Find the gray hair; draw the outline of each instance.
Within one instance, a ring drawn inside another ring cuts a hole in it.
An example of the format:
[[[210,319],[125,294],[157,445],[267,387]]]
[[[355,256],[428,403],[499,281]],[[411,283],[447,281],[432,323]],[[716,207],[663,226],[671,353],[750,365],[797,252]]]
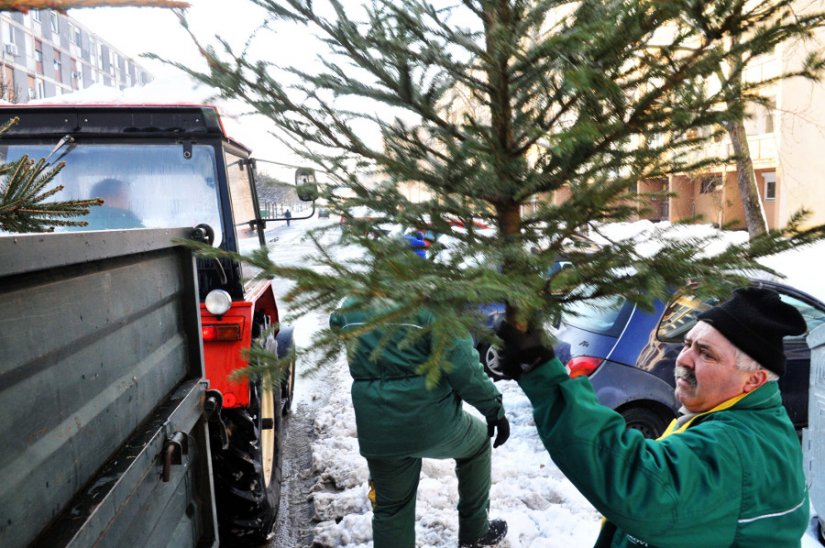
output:
[[[765,368],[748,355],[737,348],[735,358],[735,365],[737,370],[748,372],[763,370],[767,373],[767,381],[776,381],[780,378],[778,374],[770,370]]]

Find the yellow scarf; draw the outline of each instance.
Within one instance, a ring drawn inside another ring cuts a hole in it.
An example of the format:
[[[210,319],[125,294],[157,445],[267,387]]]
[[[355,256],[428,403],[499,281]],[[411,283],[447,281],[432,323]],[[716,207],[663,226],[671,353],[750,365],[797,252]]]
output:
[[[686,430],[694,420],[698,417],[729,408],[733,406],[742,399],[747,396],[750,392],[737,395],[721,403],[709,410],[701,413],[698,413],[679,425],[678,419],[674,419],[662,435],[658,439],[660,440],[672,434],[680,433]]]

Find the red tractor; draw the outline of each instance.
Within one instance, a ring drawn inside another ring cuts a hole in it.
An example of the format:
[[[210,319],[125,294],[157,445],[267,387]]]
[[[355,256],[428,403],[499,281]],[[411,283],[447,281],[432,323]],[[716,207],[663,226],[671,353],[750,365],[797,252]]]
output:
[[[193,227],[194,237],[226,251],[241,252],[265,245],[264,231],[269,220],[261,217],[255,182],[255,162],[248,149],[226,136],[216,108],[201,106],[54,106],[11,106],[0,109],[4,121],[16,116],[20,121],[0,139],[0,159],[7,164],[25,154],[32,158],[47,158],[50,163],[66,162],[53,183],[64,187],[55,199],[103,198],[104,204],[89,213],[87,227],[60,230],[116,230],[127,239],[130,229]],[[293,394],[295,368],[292,329],[281,324],[271,281],[257,279],[247,264],[225,259],[196,259],[205,372],[210,387],[204,409],[211,413],[209,422],[213,477],[220,540],[232,544],[264,540],[271,531],[278,508],[281,474],[282,418],[289,412]],[[261,376],[232,375],[248,366],[245,350],[253,346],[260,346],[288,360],[289,368],[282,381],[274,382]],[[314,200],[314,173],[309,168],[296,171],[297,192],[303,201]]]

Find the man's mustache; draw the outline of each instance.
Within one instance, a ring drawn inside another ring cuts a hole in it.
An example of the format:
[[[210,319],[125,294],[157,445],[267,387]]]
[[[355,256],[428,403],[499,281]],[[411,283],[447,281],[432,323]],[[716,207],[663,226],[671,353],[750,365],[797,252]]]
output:
[[[696,387],[697,381],[693,370],[683,366],[676,366],[674,373],[676,380],[682,379],[689,383],[692,389]]]

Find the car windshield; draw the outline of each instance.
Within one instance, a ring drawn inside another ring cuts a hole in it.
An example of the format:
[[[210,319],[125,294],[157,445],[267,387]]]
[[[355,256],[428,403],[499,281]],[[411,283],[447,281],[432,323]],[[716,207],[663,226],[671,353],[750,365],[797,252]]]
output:
[[[179,144],[139,145],[122,143],[118,144],[74,144],[60,150],[60,161],[65,162],[65,168],[54,178],[54,185],[60,185],[64,188],[51,199],[57,201],[102,198],[105,205],[92,207],[89,215],[75,219],[88,221],[87,227],[57,227],[56,231],[99,230],[133,228],[172,228],[207,223],[215,229],[216,239],[215,245],[219,245],[222,232],[219,210],[219,201],[215,180],[216,166],[213,148],[206,145],[192,145],[191,157],[185,157],[183,146]],[[6,163],[15,161],[25,154],[35,160],[49,155],[54,145],[32,144],[4,145],[0,146],[0,162]]]
[[[619,295],[612,295],[573,302],[565,311],[562,323],[594,333],[612,336],[618,336],[622,328],[626,315],[622,313],[631,305],[625,298]]]
[[[667,342],[681,342],[689,330],[695,325],[698,315],[718,302],[715,298],[700,299],[687,293],[681,293],[671,302],[664,314],[657,331],[657,339]],[[807,332],[801,335],[785,337],[786,340],[804,339],[809,332],[820,324],[825,323],[825,312],[801,300],[779,291],[781,300],[797,308],[807,323]]]
[[[686,292],[678,295],[668,306],[660,323],[657,333],[657,338],[662,341],[681,342],[688,331],[695,325],[697,316],[702,312],[707,310],[716,303],[717,299],[709,298],[702,300]]]

